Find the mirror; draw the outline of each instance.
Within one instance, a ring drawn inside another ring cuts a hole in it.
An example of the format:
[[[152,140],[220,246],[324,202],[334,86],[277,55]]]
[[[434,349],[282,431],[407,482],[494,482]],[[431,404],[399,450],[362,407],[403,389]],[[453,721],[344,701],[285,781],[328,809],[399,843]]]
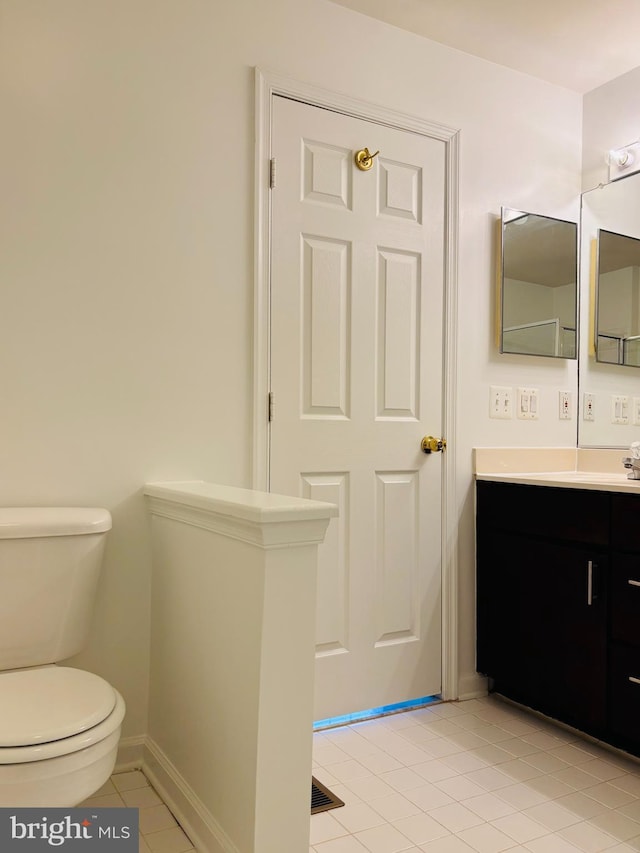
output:
[[[596,359],[600,362],[640,367],[640,239],[598,228],[597,249],[597,275],[596,342]]]
[[[580,268],[580,320],[583,333],[580,337],[579,370],[579,392],[580,406],[578,428],[579,446],[628,448],[631,442],[640,439],[640,373],[628,367],[640,367],[640,263],[640,174],[635,174],[582,193]],[[585,406],[585,395],[589,395],[590,404]]]
[[[498,287],[500,320],[498,324],[500,352],[576,359],[577,283],[577,223],[510,209],[503,207],[501,221],[501,244]]]

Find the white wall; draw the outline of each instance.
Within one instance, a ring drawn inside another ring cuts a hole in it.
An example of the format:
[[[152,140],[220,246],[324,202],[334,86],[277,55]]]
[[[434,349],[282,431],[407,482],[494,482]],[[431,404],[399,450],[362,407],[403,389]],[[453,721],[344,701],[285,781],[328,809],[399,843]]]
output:
[[[589,190],[608,180],[608,167],[605,160],[608,151],[631,143],[640,138],[640,115],[638,111],[638,92],[640,88],[640,66],[631,71],[591,91],[584,96],[583,157],[583,191]]]
[[[581,96],[434,43],[321,0],[238,0],[224,4],[201,0],[56,0],[0,0],[3,23],[0,46],[3,129],[3,305],[0,317],[2,411],[0,455],[0,500],[4,503],[71,502],[106,505],[115,517],[92,642],[80,663],[103,674],[121,689],[128,703],[125,735],[145,732],[148,658],[149,544],[140,486],[149,479],[196,479],[250,485],[253,275],[253,66],[263,67],[461,129],[458,407],[458,434],[447,436],[459,459],[461,669],[471,677],[474,669],[474,619],[471,450],[474,445],[574,445],[576,423],[557,420],[557,389],[575,389],[576,363],[497,354],[494,341],[494,221],[502,205],[576,220],[580,175]],[[540,421],[489,421],[488,384],[537,386],[542,394]]]
[[[144,766],[154,787],[162,794],[197,849],[209,853],[269,853],[307,850],[309,837],[309,786],[312,769],[312,729],[314,694],[314,622],[318,549],[335,508],[318,502],[268,495],[261,498],[252,491],[204,483],[192,488],[179,483],[147,489],[152,524],[153,576],[151,627],[151,680],[149,724]]]

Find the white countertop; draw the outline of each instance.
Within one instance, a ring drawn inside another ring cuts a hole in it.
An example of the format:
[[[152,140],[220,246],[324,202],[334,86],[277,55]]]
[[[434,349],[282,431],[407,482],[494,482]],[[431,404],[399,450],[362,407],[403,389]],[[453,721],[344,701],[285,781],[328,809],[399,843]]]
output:
[[[640,480],[630,480],[622,462],[623,457],[629,455],[624,449],[573,448],[567,447],[524,448],[513,447],[509,448],[474,448],[474,469],[476,479],[510,483],[596,490],[614,492],[640,493]]]
[[[509,483],[595,490],[614,492],[630,492],[640,494],[640,480],[631,480],[626,477],[626,470],[622,473],[610,473],[570,470],[563,471],[535,472],[501,473],[484,472],[476,474],[476,480],[504,482]]]

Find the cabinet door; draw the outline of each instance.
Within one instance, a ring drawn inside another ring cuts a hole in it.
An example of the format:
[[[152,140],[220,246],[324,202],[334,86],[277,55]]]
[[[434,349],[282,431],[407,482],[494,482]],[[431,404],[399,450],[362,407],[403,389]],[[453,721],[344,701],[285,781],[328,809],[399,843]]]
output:
[[[612,498],[611,511],[611,541],[613,549],[640,553],[640,530],[638,526],[639,503],[637,494],[613,494]]]
[[[637,752],[640,741],[640,553],[630,554],[614,553],[612,559],[612,571],[610,591],[611,646],[609,664],[609,724],[615,736],[621,740],[621,745]],[[634,527],[636,538],[638,533]]]
[[[613,641],[640,648],[640,554],[618,554],[614,553],[611,578],[611,633]]]
[[[607,658],[606,601],[608,561],[606,556],[593,551],[555,545],[549,547],[548,579],[552,597],[549,603],[549,621],[552,628],[548,636],[547,650],[552,660],[550,686],[551,695],[556,698],[555,709],[559,718],[582,729],[598,734],[604,731],[606,719],[606,662]]]
[[[611,729],[617,737],[623,739],[622,745],[637,750],[640,743],[640,649],[636,647],[628,647],[613,643],[610,655],[610,710],[609,721]]]
[[[494,679],[497,691],[571,724],[596,733],[604,728],[606,683],[605,558],[592,551],[551,541],[495,530],[478,533],[478,623],[479,629],[478,668]]]
[[[530,651],[532,635],[529,624],[529,616],[524,616],[530,605],[531,566],[527,565],[527,558],[520,555],[522,537],[502,532],[489,527],[481,527],[478,531],[477,558],[477,670],[491,677],[500,691],[526,702],[529,695],[537,692],[532,684],[532,664]]]

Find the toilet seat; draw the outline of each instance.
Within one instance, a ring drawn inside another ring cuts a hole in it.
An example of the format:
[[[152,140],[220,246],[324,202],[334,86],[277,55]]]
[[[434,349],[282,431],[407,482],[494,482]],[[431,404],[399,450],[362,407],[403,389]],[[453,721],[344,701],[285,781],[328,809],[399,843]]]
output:
[[[0,673],[0,764],[15,764],[42,760],[71,753],[85,748],[103,739],[120,726],[124,715],[124,700],[113,687],[97,675],[68,667],[46,666]]]

